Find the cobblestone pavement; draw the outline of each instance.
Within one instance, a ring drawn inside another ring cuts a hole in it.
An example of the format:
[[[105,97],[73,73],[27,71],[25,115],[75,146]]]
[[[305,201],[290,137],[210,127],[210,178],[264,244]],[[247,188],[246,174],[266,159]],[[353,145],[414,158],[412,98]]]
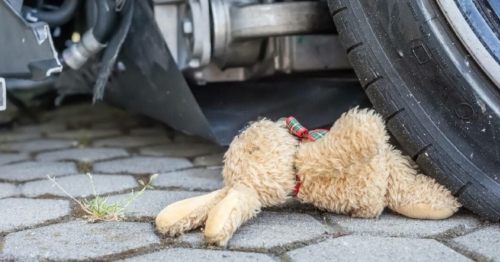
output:
[[[424,221],[407,219],[389,212],[374,220],[357,219],[322,212],[307,205],[300,205],[292,200],[278,207],[266,210],[238,230],[225,249],[204,246],[201,231],[195,231],[177,238],[167,238],[156,233],[153,224],[155,214],[170,203],[217,189],[222,186],[220,170],[222,155],[225,149],[201,140],[183,135],[157,124],[105,106],[76,105],[43,114],[44,123],[36,126],[19,126],[8,132],[0,133],[0,260],[13,261],[60,261],[77,260],[108,261],[363,261],[500,261],[500,225],[486,222],[464,210],[451,218],[443,221]],[[130,205],[123,222],[87,223],[79,206],[45,177],[50,174],[71,195],[78,198],[91,196],[93,192],[88,178],[83,174],[92,172],[96,192],[102,196],[110,195],[109,203],[127,198],[132,190],[136,192],[141,189],[138,179],[144,180],[154,173],[160,174],[153,184],[155,189],[147,190],[142,197]]]

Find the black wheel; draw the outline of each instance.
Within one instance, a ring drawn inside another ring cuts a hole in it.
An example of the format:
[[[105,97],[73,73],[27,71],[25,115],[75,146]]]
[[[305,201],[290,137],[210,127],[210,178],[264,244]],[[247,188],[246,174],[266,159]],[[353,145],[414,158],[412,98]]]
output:
[[[485,42],[480,42],[494,59],[486,61],[473,52],[477,46],[470,46],[453,27],[448,10],[440,3],[447,2],[453,3],[466,1],[417,0],[329,0],[329,7],[349,58],[366,92],[375,108],[386,119],[388,128],[405,150],[419,165],[423,171],[451,190],[465,207],[492,221],[500,221],[500,86],[497,81],[500,73],[491,70],[500,66],[495,56],[500,50],[500,45],[492,50]],[[487,2],[496,0],[477,0],[476,5],[483,7]],[[495,18],[489,27],[498,37],[500,30],[495,32]]]

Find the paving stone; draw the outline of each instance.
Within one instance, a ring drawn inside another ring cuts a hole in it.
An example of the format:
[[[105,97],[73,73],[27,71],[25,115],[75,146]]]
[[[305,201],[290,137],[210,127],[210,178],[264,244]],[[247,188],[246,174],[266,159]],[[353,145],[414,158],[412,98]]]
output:
[[[134,158],[115,160],[97,163],[94,165],[94,169],[96,172],[113,173],[122,173],[147,174],[159,173],[172,171],[185,168],[191,167],[192,165],[188,160],[181,158],[163,158],[141,157],[132,157]]]
[[[177,236],[177,241],[183,243],[188,243],[190,246],[199,248],[207,246],[204,240],[204,236],[203,232],[200,231],[200,229],[196,229],[182,235],[178,237]]]
[[[139,153],[143,155],[154,156],[180,157],[193,157],[222,152],[223,152],[227,149],[225,148],[210,144],[196,144],[180,143],[176,144],[175,143],[171,144],[142,148]]]
[[[0,198],[4,198],[14,196],[21,194],[20,193],[19,187],[15,185],[6,183],[0,183]]]
[[[488,227],[466,235],[455,238],[452,242],[459,244],[463,248],[469,251],[483,256],[483,261],[500,261],[500,227],[497,223],[496,225]]]
[[[151,145],[165,144],[170,142],[170,139],[166,136],[153,136],[149,137],[131,136],[122,136],[120,137],[110,138],[106,139],[102,139],[94,141],[93,145],[96,147],[122,147],[126,148],[131,147],[139,147]]]
[[[218,154],[214,154],[205,156],[196,157],[193,161],[193,165],[196,166],[221,166],[223,165],[223,161],[224,153],[216,153]]]
[[[40,154],[35,158],[40,161],[50,161],[73,160],[83,162],[90,162],[106,160],[119,157],[125,157],[129,155],[124,149],[106,148],[78,148],[76,149],[71,149],[59,151],[43,153]],[[1,154],[0,157],[1,160]]]
[[[0,123],[10,123],[15,122],[16,118],[18,118],[21,110],[15,105],[13,104],[9,101],[5,101],[6,103],[6,108],[1,111],[0,114]],[[4,103],[5,102],[1,103],[4,104]]]
[[[27,181],[37,179],[46,178],[48,174],[53,177],[58,176],[68,175],[77,173],[77,169],[75,163],[67,163],[45,162],[22,162],[24,163],[13,164],[2,166],[0,166],[0,179],[12,181]]]
[[[164,128],[159,127],[155,127],[153,128],[137,128],[130,131],[130,135],[135,136],[165,136],[169,135],[169,131],[168,131]]]
[[[38,133],[23,133],[7,132],[4,132],[0,133],[0,143],[4,143],[15,142],[19,141],[30,140],[40,138],[41,135]]]
[[[94,130],[119,129],[120,130],[128,130],[132,128],[136,128],[141,125],[140,121],[137,118],[129,116],[124,118],[115,120],[116,121],[109,121],[105,122],[93,123],[91,127]]]
[[[5,237],[2,251],[0,257],[9,260],[23,261],[56,260],[62,261],[75,260],[91,260],[98,261],[100,257],[107,256],[132,250],[160,243],[160,239],[155,235],[153,226],[148,223],[116,222],[98,223],[84,223],[81,221],[68,222],[10,234]]]
[[[198,192],[174,191],[168,191],[146,190],[137,200],[131,203],[128,207],[126,212],[128,217],[148,217],[153,218],[164,208],[170,204],[184,199],[201,195],[204,193]],[[108,202],[111,203],[125,202],[130,196],[130,194],[123,194],[109,197]]]
[[[15,127],[12,131],[12,132],[17,133],[30,133],[39,135],[42,133],[60,132],[61,131],[66,130],[66,125],[63,123],[43,123],[45,124],[33,125],[21,126]]]
[[[78,130],[73,130],[61,132],[51,133],[46,135],[50,138],[61,139],[84,140],[89,140],[101,138],[118,136],[122,133],[121,132],[120,130],[115,130],[111,129],[107,130],[94,130],[82,129]]]
[[[245,225],[237,231],[229,243],[230,247],[239,248],[254,248],[258,249],[263,248],[267,249],[292,243],[292,242],[307,241],[320,236],[328,229],[323,225],[312,217],[306,214],[269,212],[263,212],[255,218],[251,220]]]
[[[209,141],[200,137],[194,136],[189,136],[185,134],[178,132],[176,132],[174,136],[174,137],[173,141],[177,143],[206,143],[211,144],[213,143]]]
[[[195,169],[191,169],[167,173],[162,173],[151,183],[155,186],[166,187],[177,187],[184,188],[192,190],[200,190],[213,191],[219,189],[223,187],[222,169],[218,168],[213,169],[197,168]]]
[[[312,212],[320,210],[314,206],[315,205],[301,203],[300,201],[295,198],[288,198],[284,203],[280,204],[270,207],[266,208],[267,210],[276,211],[285,211],[283,210],[294,212],[298,212],[296,211],[303,212]]]
[[[30,152],[34,152],[50,150],[61,149],[69,148],[75,146],[77,143],[73,141],[61,140],[55,140],[43,139],[41,140],[35,140],[24,142],[9,143],[0,145],[0,151],[11,151]]]
[[[5,199],[0,199],[0,232],[4,232],[16,230],[37,225],[47,221],[57,219],[70,214],[71,211],[69,201],[63,200],[35,199],[13,198],[9,198]]]
[[[60,107],[56,110],[45,112],[43,113],[42,118],[47,120],[54,119],[67,119],[67,118],[91,115],[105,115],[117,113],[123,113],[123,111],[118,109],[119,108],[112,107],[103,103],[94,104],[92,103],[78,103],[80,104],[67,105]]]
[[[18,153],[20,154],[14,153],[6,153],[4,154],[0,154],[0,165],[3,165],[8,164],[13,162],[17,162],[30,159],[29,158],[29,155],[25,153]]]
[[[322,242],[288,252],[285,254],[293,261],[395,261],[447,261],[454,262],[471,260],[440,243],[431,239],[413,239],[395,238],[362,236],[344,236]]]
[[[297,242],[305,242],[321,236],[329,229],[309,215],[296,213],[288,213],[268,212],[264,211],[254,218],[249,221],[237,230],[228,244],[228,248],[249,249],[262,250],[285,246]],[[191,233],[180,237],[178,241],[186,242],[194,246],[202,246],[204,242],[202,233]]]
[[[98,195],[103,195],[114,192],[119,192],[130,189],[135,188],[139,186],[135,179],[129,175],[105,175],[93,174],[92,177],[95,189]],[[88,176],[83,174],[79,175],[74,175],[60,178],[56,178],[56,182],[73,197],[87,197],[93,195],[92,184]],[[47,194],[58,196],[67,197],[67,195],[60,189],[50,180],[44,180],[40,181],[28,182],[22,188],[22,194],[30,198]]]
[[[123,119],[127,116],[127,113],[123,111],[113,110],[105,110],[99,109],[92,108],[88,109],[84,109],[79,112],[73,112],[67,113],[63,111],[56,110],[51,116],[46,114],[42,117],[42,121],[49,121],[53,123],[64,123],[68,125],[68,127],[75,128],[84,127],[88,127],[96,123],[106,122],[113,121],[119,121]]]
[[[47,123],[43,123],[35,125],[22,125],[14,127],[12,130],[13,133],[30,133],[40,135],[43,133],[47,133],[64,131],[67,127],[64,123],[60,123],[46,122]]]
[[[364,235],[384,236],[407,237],[429,237],[444,233],[451,230],[470,230],[478,227],[480,223],[476,217],[469,214],[457,214],[445,220],[425,220],[411,219],[394,213],[386,212],[377,219],[371,219],[353,218],[343,215],[325,215],[330,219],[331,223],[338,225],[347,232]]]
[[[131,262],[141,262],[158,261],[181,262],[187,261],[194,262],[214,261],[235,262],[248,262],[252,261],[267,262],[275,261],[272,258],[264,254],[240,252],[234,251],[212,250],[191,249],[179,248],[172,248],[145,255],[134,257],[122,261]]]

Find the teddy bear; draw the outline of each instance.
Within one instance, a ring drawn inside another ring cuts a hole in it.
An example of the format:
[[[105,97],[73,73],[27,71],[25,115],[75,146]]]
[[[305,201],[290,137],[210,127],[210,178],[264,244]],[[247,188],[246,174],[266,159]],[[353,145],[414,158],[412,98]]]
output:
[[[267,119],[262,119],[252,123],[242,132],[234,138],[224,156],[224,165],[222,171],[225,187],[208,194],[190,198],[169,205],[156,216],[156,227],[159,232],[169,236],[176,236],[190,230],[204,226],[205,241],[210,245],[225,246],[236,230],[245,222],[259,213],[262,208],[278,205],[293,197],[303,203],[309,203],[322,210],[362,218],[376,218],[387,208],[406,217],[418,219],[443,219],[451,217],[461,206],[451,192],[431,178],[418,173],[417,164],[392,146],[382,118],[374,110],[354,108],[342,115],[329,130],[308,130],[292,117],[274,122]]]

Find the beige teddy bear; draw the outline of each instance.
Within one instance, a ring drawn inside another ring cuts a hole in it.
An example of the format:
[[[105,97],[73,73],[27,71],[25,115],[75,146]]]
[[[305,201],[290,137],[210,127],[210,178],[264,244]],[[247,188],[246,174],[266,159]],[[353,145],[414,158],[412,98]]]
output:
[[[173,236],[205,225],[204,234],[208,244],[225,245],[239,226],[259,212],[261,208],[273,206],[284,202],[293,196],[303,203],[310,203],[319,208],[331,212],[350,215],[354,217],[375,218],[381,214],[385,207],[410,218],[428,219],[444,219],[454,214],[461,206],[448,190],[429,177],[417,173],[415,164],[388,143],[389,136],[385,129],[382,118],[372,110],[360,110],[356,108],[342,115],[330,130],[316,130],[310,133],[293,118],[276,122],[261,120],[253,123],[243,132],[233,140],[225,156],[223,174],[225,187],[209,194],[191,198],[171,204],[159,213],[156,219],[156,226],[161,233]]]

